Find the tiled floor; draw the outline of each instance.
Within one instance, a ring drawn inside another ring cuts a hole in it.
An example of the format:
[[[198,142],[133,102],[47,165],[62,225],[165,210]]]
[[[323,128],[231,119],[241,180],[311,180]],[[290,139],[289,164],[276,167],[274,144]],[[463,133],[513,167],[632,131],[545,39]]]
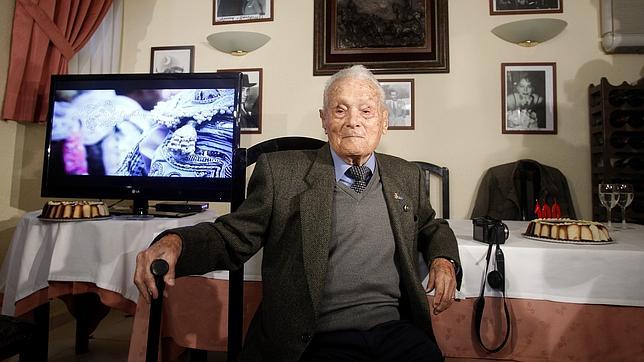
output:
[[[49,362],[56,362],[98,362],[127,361],[130,334],[134,318],[117,310],[112,310],[93,334],[89,342],[89,352],[81,355],[76,355],[74,350],[75,338],[75,323],[69,316],[65,317],[66,322],[59,326],[50,328],[49,343]],[[225,353],[212,353],[208,353],[208,362],[222,362],[226,361]],[[448,358],[445,362],[483,362],[489,360],[477,359],[458,359]],[[187,362],[189,359],[187,353],[177,362]],[[6,361],[18,362],[18,357],[14,357]]]

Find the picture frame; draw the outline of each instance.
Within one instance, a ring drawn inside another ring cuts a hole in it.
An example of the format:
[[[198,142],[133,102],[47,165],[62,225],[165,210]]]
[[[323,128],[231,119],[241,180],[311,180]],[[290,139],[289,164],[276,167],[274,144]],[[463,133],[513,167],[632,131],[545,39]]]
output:
[[[392,0],[382,0],[392,5],[385,10],[373,7],[377,3],[383,2],[340,0],[314,0],[314,63],[313,76],[330,75],[353,64],[362,64],[376,74],[437,73],[449,73],[449,56],[447,0],[411,0],[403,2]],[[373,21],[377,21],[380,32],[374,31]]]
[[[273,0],[213,0],[213,25],[260,22],[266,22],[273,21],[273,14],[274,4]]]
[[[192,45],[186,45],[184,46],[169,46],[151,47],[150,73],[190,73],[194,72],[194,53],[195,47]]]
[[[502,133],[507,134],[557,134],[556,77],[556,63],[552,62],[542,63],[501,63],[502,105]]]
[[[263,68],[244,68],[242,69],[219,69],[218,72],[240,72],[243,74],[242,79],[242,102],[240,116],[240,127],[241,133],[248,134],[262,134],[262,99],[263,77]]]
[[[532,1],[524,0],[489,0],[489,7],[490,15],[500,15],[523,14],[563,13],[563,0],[536,0]]]
[[[414,79],[378,79],[385,93],[385,103],[389,113],[388,130],[414,130],[415,126],[414,121],[414,95]]]

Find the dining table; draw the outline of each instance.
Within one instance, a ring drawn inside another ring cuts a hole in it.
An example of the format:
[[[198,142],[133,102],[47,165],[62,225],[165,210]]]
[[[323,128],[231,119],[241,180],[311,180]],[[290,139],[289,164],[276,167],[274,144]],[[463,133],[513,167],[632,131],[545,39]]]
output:
[[[486,308],[482,317],[481,337],[487,346],[496,345],[505,334],[506,326],[502,306],[505,300],[511,317],[508,343],[498,352],[490,353],[482,348],[475,331],[474,306],[481,293],[486,271],[488,244],[474,240],[472,220],[448,219],[457,239],[463,278],[456,300],[446,312],[430,316],[438,344],[446,357],[526,361],[644,361],[644,225],[631,224],[610,230],[612,243],[580,244],[524,237],[527,221],[505,221],[510,235],[500,247],[505,255],[505,298],[500,292],[485,285]],[[69,296],[96,295],[102,305],[134,314],[128,361],[141,361],[145,359],[150,306],[143,301],[132,281],[137,253],[148,247],[155,236],[166,229],[214,220],[217,214],[210,210],[183,218],[136,218],[115,216],[106,220],[74,222],[53,222],[40,219],[38,211],[26,213],[18,223],[0,272],[0,288],[3,314],[21,316],[47,306],[49,299]],[[175,286],[166,288],[161,327],[161,357],[170,361],[186,348],[210,351],[226,351],[229,271],[213,271],[206,274],[177,278]],[[262,298],[261,266],[262,250],[245,263],[244,275],[243,327],[245,331]]]
[[[1,313],[5,315],[33,318],[37,325],[36,344],[46,359],[48,338],[50,300],[57,298],[63,300],[76,321],[76,353],[87,352],[89,335],[98,325],[110,308],[115,308],[134,315],[138,300],[138,291],[133,282],[133,277],[137,253],[149,246],[155,236],[167,229],[215,220],[217,214],[211,210],[182,217],[157,217],[150,215],[114,215],[97,219],[76,219],[50,220],[39,217],[41,210],[24,213],[18,222],[5,257],[0,268],[0,291]]]
[[[457,238],[463,277],[457,299],[446,312],[430,316],[438,344],[446,357],[523,361],[644,361],[644,225],[627,224],[625,228],[614,228],[610,231],[612,242],[590,244],[528,238],[523,235],[528,225],[526,221],[505,221],[509,232],[508,237],[500,247],[504,251],[505,267],[505,299],[501,292],[484,283],[488,245],[473,238],[472,220],[450,219],[449,223]],[[164,300],[161,353],[170,359],[186,348],[225,352],[227,343],[228,271],[217,271],[208,275],[178,278],[174,287],[166,289],[168,297]],[[261,301],[261,256],[256,256],[246,263],[244,289],[244,332]],[[137,305],[129,354],[129,361],[144,361],[149,308],[144,302]],[[508,341],[500,351],[492,353],[482,348],[476,333],[474,318],[475,304],[483,288],[486,304],[481,325],[481,338],[487,347],[499,345],[508,327],[503,314],[503,301],[507,304],[510,317],[510,329]],[[434,297],[427,295],[430,303]]]

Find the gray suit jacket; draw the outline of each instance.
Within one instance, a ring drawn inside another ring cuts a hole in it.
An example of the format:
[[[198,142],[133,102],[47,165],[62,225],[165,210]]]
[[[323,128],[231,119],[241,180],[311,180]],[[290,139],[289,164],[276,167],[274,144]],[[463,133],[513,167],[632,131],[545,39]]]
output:
[[[236,212],[220,217],[214,222],[170,230],[183,238],[183,249],[176,268],[177,276],[203,273],[217,269],[236,269],[263,247],[262,275],[263,279],[263,300],[250,325],[241,359],[249,361],[297,361],[306,347],[315,328],[327,270],[328,245],[332,227],[333,191],[336,184],[333,164],[328,144],[319,150],[276,152],[260,156],[249,182],[247,198]],[[423,176],[415,165],[401,159],[383,154],[376,154],[384,194],[396,243],[396,257],[401,279],[401,314],[432,336],[427,299],[417,272],[418,251],[422,252],[427,261],[441,255],[458,261],[458,250],[455,236],[445,221],[436,219],[423,189]]]

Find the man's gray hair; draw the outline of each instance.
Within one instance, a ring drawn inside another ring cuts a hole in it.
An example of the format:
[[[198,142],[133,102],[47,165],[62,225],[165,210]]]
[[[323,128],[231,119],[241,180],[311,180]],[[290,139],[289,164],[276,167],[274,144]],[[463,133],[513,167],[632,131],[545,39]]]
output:
[[[385,96],[384,91],[378,80],[375,77],[372,72],[362,65],[355,65],[348,68],[342,69],[330,77],[326,82],[323,97],[323,106],[325,110],[328,106],[329,92],[335,83],[341,80],[349,78],[368,81],[371,82],[374,87],[377,91],[380,105],[384,107],[385,103]]]

